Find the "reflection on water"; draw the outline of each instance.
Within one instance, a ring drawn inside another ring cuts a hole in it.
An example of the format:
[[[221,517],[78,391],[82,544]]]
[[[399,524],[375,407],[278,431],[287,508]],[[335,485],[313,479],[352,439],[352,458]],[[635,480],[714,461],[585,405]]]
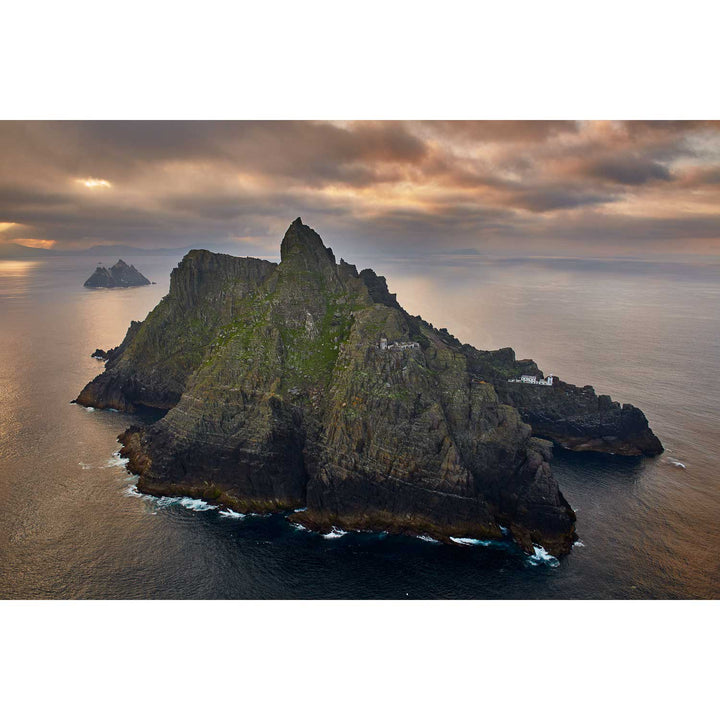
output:
[[[720,494],[716,450],[720,445],[720,385],[715,382],[720,345],[720,286],[716,267],[710,263],[655,263],[596,261],[447,258],[432,265],[376,259],[366,263],[385,275],[404,307],[481,348],[514,347],[519,357],[533,357],[544,371],[641,406],[669,452],[652,460],[557,453],[553,466],[565,494],[576,509],[582,544],[556,568],[528,566],[522,554],[500,547],[446,547],[411,539],[349,534],[329,540],[297,530],[279,518],[228,519],[214,510],[195,512],[179,503],[157,506],[127,492],[133,482],[113,457],[116,435],[134,419],[111,412],[88,412],[68,402],[103,365],[88,356],[96,348],[118,345],[132,319],[142,319],[167,291],[170,270],[179,258],[125,257],[159,285],[126,290],[90,291],[81,287],[97,260],[0,261],[0,597],[407,597],[537,597],[718,597],[720,590],[719,532]]]
[[[14,277],[27,275],[32,269],[38,265],[38,261],[8,260],[0,260],[0,277]]]
[[[39,263],[35,261],[9,260],[0,260],[0,300],[21,297],[26,293],[28,288],[29,274]]]

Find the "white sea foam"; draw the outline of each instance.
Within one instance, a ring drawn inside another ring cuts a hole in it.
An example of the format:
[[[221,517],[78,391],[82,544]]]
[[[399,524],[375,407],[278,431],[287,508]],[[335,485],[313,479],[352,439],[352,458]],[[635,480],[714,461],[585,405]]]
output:
[[[219,515],[225,517],[233,519],[244,519],[245,515],[234,511],[230,509],[219,510]]]
[[[216,509],[219,506],[212,505],[203,500],[186,497],[182,497],[179,501],[180,506],[193,511],[200,512]]]
[[[327,534],[323,534],[323,538],[328,539],[335,539],[343,536],[347,534],[346,532],[338,528],[333,527],[331,531]]]
[[[418,535],[415,537],[426,542],[434,543],[435,544],[439,544],[440,541],[437,540],[428,535]]]
[[[473,538],[469,538],[455,537],[451,536],[450,540],[459,545],[475,545],[486,546],[490,545],[494,541],[490,540],[482,540]]]
[[[307,511],[308,508],[306,507],[301,507],[303,508],[298,508],[292,511],[295,512],[302,512]]]
[[[115,451],[112,456],[106,463],[106,467],[122,467],[127,465],[129,461],[129,458],[120,457],[119,451]]]
[[[91,407],[87,407],[85,408],[86,412],[94,412],[95,410],[95,408]]]
[[[666,448],[666,453],[662,460],[663,463],[669,464],[682,469],[686,469],[685,463],[674,457],[668,455]]]
[[[312,532],[310,529],[299,523],[291,522],[290,524],[296,529],[301,531]]]
[[[573,545],[573,547],[585,547],[585,545],[581,540],[577,540]]]
[[[542,565],[547,565],[551,567],[555,567],[559,566],[559,562],[557,558],[548,553],[542,546],[534,545],[534,553],[527,558],[527,562],[531,565],[535,566]]]
[[[83,462],[80,462],[78,463],[83,470],[86,470],[91,469],[91,465],[87,464]]]
[[[179,505],[191,511],[200,512],[217,509],[218,506],[210,504],[203,500],[187,497],[176,497],[164,496],[158,497],[145,494],[139,491],[136,484],[134,483],[126,488],[124,494],[129,497],[139,497],[153,504],[158,510],[175,505]],[[135,475],[131,478],[136,481],[139,477]],[[245,517],[238,513],[231,516]],[[234,511],[224,511],[231,514]]]

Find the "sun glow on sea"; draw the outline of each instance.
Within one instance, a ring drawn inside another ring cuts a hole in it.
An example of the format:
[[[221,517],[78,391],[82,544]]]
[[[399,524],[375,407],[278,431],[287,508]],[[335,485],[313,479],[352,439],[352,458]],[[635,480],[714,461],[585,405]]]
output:
[[[35,261],[10,260],[0,260],[0,277],[20,277],[25,276],[39,263]]]

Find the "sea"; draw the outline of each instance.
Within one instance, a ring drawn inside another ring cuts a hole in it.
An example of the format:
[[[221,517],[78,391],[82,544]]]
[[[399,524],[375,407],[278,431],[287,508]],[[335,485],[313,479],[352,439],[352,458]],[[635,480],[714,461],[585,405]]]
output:
[[[333,599],[587,599],[720,598],[720,263],[711,258],[605,259],[438,256],[432,259],[370,258],[366,264],[388,277],[390,289],[406,309],[481,349],[513,346],[519,358],[533,357],[543,371],[640,407],[667,450],[658,458],[631,458],[556,450],[552,466],[563,493],[577,513],[578,541],[570,554],[557,560],[539,548],[529,557],[510,542],[477,543],[460,538],[451,547],[424,538],[335,531],[322,536],[292,525],[281,515],[243,516],[188,498],[150,498],[139,494],[118,453],[117,435],[137,418],[112,411],[92,411],[71,403],[85,384],[104,368],[90,353],[119,345],[131,320],[142,320],[168,291],[169,273],[181,256],[124,256],[157,285],[131,289],[89,290],[82,287],[98,259],[112,265],[117,257],[64,257],[0,262],[0,598],[192,599]]]

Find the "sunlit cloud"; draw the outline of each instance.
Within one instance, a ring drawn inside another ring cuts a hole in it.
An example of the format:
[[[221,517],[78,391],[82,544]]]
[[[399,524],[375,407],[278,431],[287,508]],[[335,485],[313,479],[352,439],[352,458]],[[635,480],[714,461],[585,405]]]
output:
[[[86,178],[77,180],[86,187],[91,189],[100,188],[109,188],[113,185],[108,181],[104,179],[96,178]]]
[[[8,222],[0,222],[0,233],[5,232],[3,231],[9,230],[16,225],[16,223]]]
[[[16,239],[14,243],[27,247],[34,248],[49,249],[56,245],[56,241],[47,239],[23,238],[21,239]]]

